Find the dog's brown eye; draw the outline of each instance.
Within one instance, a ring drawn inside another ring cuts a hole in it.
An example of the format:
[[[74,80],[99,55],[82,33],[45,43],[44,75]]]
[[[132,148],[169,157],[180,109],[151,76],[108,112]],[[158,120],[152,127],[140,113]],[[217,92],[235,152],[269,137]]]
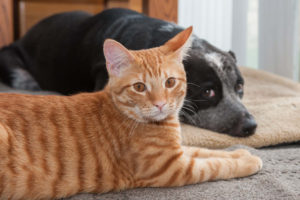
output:
[[[212,89],[207,89],[203,91],[203,96],[207,98],[211,98],[215,96],[215,91]]]
[[[165,83],[166,88],[171,88],[175,85],[176,81],[176,79],[172,77],[173,78],[168,78],[166,82]]]
[[[144,92],[146,89],[146,87],[144,83],[138,82],[139,83],[135,83],[133,86],[136,91],[140,92]]]
[[[240,84],[240,83],[236,85],[236,92],[239,93],[243,93],[243,84]]]

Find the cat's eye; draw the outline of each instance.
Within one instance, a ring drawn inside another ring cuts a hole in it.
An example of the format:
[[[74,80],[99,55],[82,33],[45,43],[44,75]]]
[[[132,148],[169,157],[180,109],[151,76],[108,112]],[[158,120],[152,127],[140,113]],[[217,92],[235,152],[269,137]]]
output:
[[[138,92],[144,92],[146,89],[146,87],[144,83],[139,82],[137,83],[136,83],[133,85],[134,89]]]
[[[170,78],[168,78],[165,83],[166,88],[171,88],[175,85],[176,81],[176,79],[172,77]]]

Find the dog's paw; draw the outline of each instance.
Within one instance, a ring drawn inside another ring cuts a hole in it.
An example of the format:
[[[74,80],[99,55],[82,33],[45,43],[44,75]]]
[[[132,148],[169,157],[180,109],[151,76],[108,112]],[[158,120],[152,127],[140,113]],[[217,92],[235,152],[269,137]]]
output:
[[[39,85],[34,79],[26,70],[19,68],[15,69],[14,69],[11,75],[12,80],[11,81],[10,86],[15,89],[22,90],[39,91],[41,91],[42,90]]]

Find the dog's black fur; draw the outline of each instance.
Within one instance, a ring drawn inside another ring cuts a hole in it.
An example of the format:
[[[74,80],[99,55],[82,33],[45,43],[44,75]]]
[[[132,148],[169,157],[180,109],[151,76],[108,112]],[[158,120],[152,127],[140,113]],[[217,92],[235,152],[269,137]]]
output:
[[[0,79],[8,85],[18,89],[29,89],[36,90],[40,88],[44,90],[56,91],[66,95],[86,91],[100,90],[104,87],[108,79],[102,47],[104,40],[110,38],[117,40],[128,48],[134,50],[150,48],[161,45],[183,29],[177,25],[164,21],[151,18],[130,10],[122,9],[111,9],[94,16],[83,12],[73,12],[58,14],[45,19],[32,28],[24,37],[7,47],[0,50]],[[221,51],[204,40],[193,36],[192,47],[189,52],[189,56],[184,63],[187,72],[188,88],[187,100],[181,114],[182,121],[200,127],[236,136],[248,136],[255,132],[256,124],[254,119],[240,101],[243,95],[243,79],[236,65],[236,61],[233,53]]]

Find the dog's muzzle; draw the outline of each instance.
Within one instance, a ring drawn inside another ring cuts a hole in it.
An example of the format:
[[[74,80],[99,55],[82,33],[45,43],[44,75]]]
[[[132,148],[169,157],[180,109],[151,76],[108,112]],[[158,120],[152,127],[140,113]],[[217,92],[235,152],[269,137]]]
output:
[[[256,130],[257,126],[257,124],[253,116],[247,112],[246,112],[241,119],[238,124],[237,127],[231,135],[239,137],[246,137],[254,134]]]

